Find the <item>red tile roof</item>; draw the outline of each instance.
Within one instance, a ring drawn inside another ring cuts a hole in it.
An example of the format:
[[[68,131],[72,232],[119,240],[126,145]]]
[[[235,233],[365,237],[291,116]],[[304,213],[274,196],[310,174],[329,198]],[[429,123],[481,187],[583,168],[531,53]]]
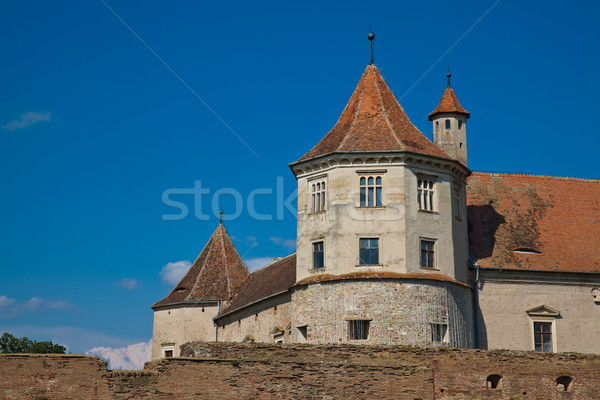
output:
[[[600,272],[600,181],[580,179],[511,174],[473,173],[468,181],[468,214],[470,251],[471,255],[481,267],[530,270]]]
[[[422,134],[411,122],[402,107],[381,75],[377,67],[371,64],[367,67],[340,118],[331,131],[312,149],[297,161],[302,161],[330,153],[349,152],[382,151],[408,151],[446,158],[451,158]]]
[[[276,261],[269,265],[252,273],[247,279],[241,289],[233,299],[230,305],[221,312],[219,316],[230,313],[253,303],[271,296],[288,290],[294,285],[296,278],[296,254],[292,254],[288,256]]]
[[[299,286],[314,283],[347,280],[356,280],[369,279],[373,280],[382,279],[421,280],[432,280],[451,283],[464,287],[470,288],[470,286],[464,283],[442,274],[434,273],[401,273],[387,272],[359,271],[361,272],[356,272],[339,275],[322,274],[309,277],[298,282],[293,286]]]
[[[200,301],[207,301],[228,300],[236,294],[243,284],[249,273],[233,244],[224,226],[220,224],[198,257],[184,276],[167,297],[152,305],[152,307],[183,303],[194,303]]]
[[[458,113],[465,114],[467,119],[470,117],[470,113],[463,108],[459,102],[455,93],[449,85],[445,90],[441,99],[438,105],[434,111],[429,114],[429,120],[432,120],[433,116],[434,116],[440,113]]]

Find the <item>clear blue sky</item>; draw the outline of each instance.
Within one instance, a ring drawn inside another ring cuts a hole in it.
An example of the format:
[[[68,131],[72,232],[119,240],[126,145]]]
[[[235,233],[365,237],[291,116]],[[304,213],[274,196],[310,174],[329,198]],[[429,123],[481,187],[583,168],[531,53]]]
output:
[[[473,170],[600,178],[597,147],[600,82],[599,5],[595,2],[536,1],[532,2],[500,1],[422,80],[418,81],[496,1],[366,2],[267,2],[125,1],[107,0],[107,4],[249,145],[258,158],[237,138],[99,0],[58,2],[36,1],[3,2],[0,14],[0,215],[0,331],[65,342],[73,352],[84,352],[95,346],[116,347],[149,340],[153,331],[150,304],[164,297],[173,285],[163,282],[160,272],[166,264],[195,259],[219,221],[194,219],[192,196],[173,196],[190,207],[190,216],[178,221],[163,221],[163,216],[177,212],[162,202],[164,190],[193,187],[196,180],[212,192],[227,187],[240,193],[245,202],[251,190],[276,188],[277,177],[282,177],[285,197],[295,190],[295,180],[288,166],[312,147],[334,125],[368,62],[369,23],[377,35],[375,61],[415,125],[431,138],[431,128],[427,116],[437,104],[446,85],[445,72],[450,64],[455,91],[464,107],[472,113],[468,126],[469,165]],[[265,258],[289,254],[289,239],[295,239],[295,215],[284,210],[283,220],[256,221],[246,212],[226,225],[241,254],[253,266]],[[256,211],[275,215],[276,193],[256,197]],[[221,204],[226,212],[235,206],[230,195]],[[202,206],[205,214],[210,213],[210,195]]]

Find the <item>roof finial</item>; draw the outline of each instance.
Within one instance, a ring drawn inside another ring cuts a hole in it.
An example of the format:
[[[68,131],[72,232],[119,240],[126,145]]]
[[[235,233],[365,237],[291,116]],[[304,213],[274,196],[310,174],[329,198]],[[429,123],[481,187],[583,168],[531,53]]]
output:
[[[450,80],[451,76],[450,69],[448,65],[448,71],[446,75],[447,77],[447,87],[450,88],[451,86]]]
[[[367,37],[370,42],[370,64],[373,64],[374,62],[374,46],[375,34],[372,32],[370,32]]]
[[[223,211],[219,211],[220,223],[222,226],[223,222]]]

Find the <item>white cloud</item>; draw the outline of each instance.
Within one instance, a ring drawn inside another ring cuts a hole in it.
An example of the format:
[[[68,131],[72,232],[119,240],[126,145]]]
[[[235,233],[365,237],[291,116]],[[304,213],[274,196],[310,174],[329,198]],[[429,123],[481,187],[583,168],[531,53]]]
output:
[[[50,121],[51,112],[40,113],[31,111],[21,114],[20,118],[12,121],[1,127],[9,131],[14,131],[18,129],[22,129],[36,124],[39,122],[46,122]]]
[[[108,347],[95,347],[87,351],[86,354],[100,357],[109,361],[108,369],[120,369],[133,370],[142,369],[145,362],[150,361],[151,355],[152,339],[147,342],[135,343],[127,346],[118,348]]]
[[[167,264],[161,269],[160,274],[163,283],[172,284],[178,283],[185,274],[190,267],[192,262],[185,260],[181,260],[183,261],[171,262]]]
[[[2,294],[0,297],[0,318],[10,318],[22,313],[27,312],[52,311],[53,310],[72,310],[78,308],[64,299],[48,300],[39,297],[33,297],[26,301],[19,302]]]
[[[280,245],[285,249],[290,251],[296,249],[296,240],[294,239],[285,239],[278,237],[272,237],[271,236],[270,241],[275,244]]]
[[[135,279],[131,278],[124,278],[114,284],[117,286],[125,289],[132,290],[141,286],[142,286],[140,282]]]
[[[249,270],[252,272],[261,268],[271,263],[273,259],[273,257],[260,257],[256,258],[251,258],[244,260],[245,263]]]

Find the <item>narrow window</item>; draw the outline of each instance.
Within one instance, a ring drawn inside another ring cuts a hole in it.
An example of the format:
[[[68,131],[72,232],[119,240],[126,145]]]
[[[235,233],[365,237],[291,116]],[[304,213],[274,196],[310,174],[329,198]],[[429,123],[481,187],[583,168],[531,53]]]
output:
[[[164,356],[165,358],[169,358],[173,357],[173,350],[165,350],[164,352]]]
[[[445,129],[450,129],[451,125],[451,123],[449,119],[446,119],[445,122]]]
[[[456,217],[460,217],[460,202],[461,198],[460,194],[461,186],[458,184],[454,184],[454,212]]]
[[[379,256],[378,239],[374,238],[360,238],[360,246],[359,255],[360,265],[379,265]]]
[[[311,185],[311,211],[314,213],[325,211],[326,197],[325,184],[324,180],[320,182],[316,182]]]
[[[436,121],[435,124],[435,132],[439,132],[439,121]]]
[[[369,336],[369,332],[370,322],[369,320],[348,320],[348,340],[367,340]]]
[[[552,343],[552,322],[534,322],[534,335],[535,351],[548,352],[553,352]]]
[[[382,206],[382,178],[379,176],[372,176],[368,177],[360,177],[360,207],[378,207]]]
[[[301,343],[305,343],[306,342],[308,338],[307,331],[307,325],[303,325],[305,326],[299,326],[297,327],[300,337],[299,335],[299,339]]]
[[[501,387],[501,376],[497,374],[492,374],[487,377],[486,381],[486,385],[487,389],[500,389]]]
[[[432,323],[431,326],[432,337],[432,341],[434,345],[447,344],[448,342],[448,328],[447,324],[443,323]]]
[[[458,123],[458,129],[460,130],[462,128],[463,122],[459,120]]]
[[[419,210],[434,211],[433,201],[434,203],[434,181],[429,179],[418,178],[418,189],[417,193],[418,197],[418,206]]]
[[[321,241],[313,243],[313,267],[314,269],[323,268],[324,266],[324,250],[323,241]]]
[[[426,268],[435,268],[435,242],[430,240],[421,240],[421,267]]]

